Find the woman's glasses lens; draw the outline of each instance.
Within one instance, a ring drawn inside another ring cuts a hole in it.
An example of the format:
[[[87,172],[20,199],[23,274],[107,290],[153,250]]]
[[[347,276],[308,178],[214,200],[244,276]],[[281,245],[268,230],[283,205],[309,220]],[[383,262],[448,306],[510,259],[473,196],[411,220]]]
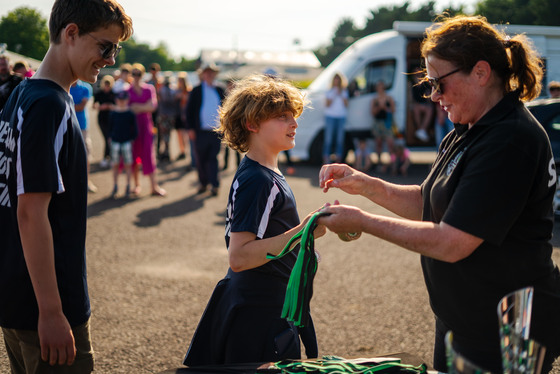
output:
[[[440,83],[439,80],[439,78],[428,78],[427,81],[428,84],[433,91],[439,93],[439,94],[443,94],[443,88]]]
[[[441,95],[443,94],[443,84],[440,82],[445,78],[462,70],[461,68],[458,68],[450,72],[439,77],[427,77],[426,81],[427,81],[428,85],[432,88],[432,92],[436,92]]]

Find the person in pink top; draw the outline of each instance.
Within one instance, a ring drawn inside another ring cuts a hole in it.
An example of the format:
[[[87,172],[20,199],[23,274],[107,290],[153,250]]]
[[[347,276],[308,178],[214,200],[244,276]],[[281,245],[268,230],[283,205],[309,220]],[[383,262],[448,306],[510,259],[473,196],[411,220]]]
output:
[[[136,115],[138,130],[138,135],[133,144],[132,152],[133,158],[133,176],[135,187],[132,192],[137,195],[141,192],[139,177],[139,168],[141,162],[143,174],[149,176],[151,187],[151,194],[155,196],[166,196],[166,191],[157,184],[156,177],[156,162],[153,144],[153,128],[152,113],[157,109],[157,98],[155,90],[153,86],[142,81],[142,77],[145,72],[145,67],[139,63],[132,64],[132,73],[133,81],[129,89],[130,99],[130,108]]]
[[[33,69],[30,68],[26,61],[22,60],[15,63],[13,68],[13,72],[18,74],[23,78],[28,78],[32,77],[34,73]]]

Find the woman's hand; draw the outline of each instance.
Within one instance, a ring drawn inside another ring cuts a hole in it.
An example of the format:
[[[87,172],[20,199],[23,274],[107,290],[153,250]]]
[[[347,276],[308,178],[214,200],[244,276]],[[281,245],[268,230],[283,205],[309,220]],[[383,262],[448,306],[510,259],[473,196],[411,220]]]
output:
[[[345,164],[329,164],[322,167],[319,174],[319,183],[324,192],[328,192],[329,188],[338,188],[349,194],[362,194],[364,185],[369,177],[365,174],[358,171]]]
[[[321,211],[328,205],[326,205],[308,214],[305,218],[298,226],[298,232],[302,230],[306,225],[313,215],[314,214],[319,211]],[[318,226],[314,229],[313,234],[314,238],[316,239],[321,237],[325,235],[326,233],[326,227],[320,224],[318,224]]]
[[[349,233],[353,233],[357,234],[362,232],[362,221],[364,217],[363,211],[356,207],[345,205],[341,205],[335,200],[335,205],[324,206],[323,211],[330,214],[319,218],[318,221],[321,225],[340,236],[345,236]],[[357,239],[358,236],[352,237]]]

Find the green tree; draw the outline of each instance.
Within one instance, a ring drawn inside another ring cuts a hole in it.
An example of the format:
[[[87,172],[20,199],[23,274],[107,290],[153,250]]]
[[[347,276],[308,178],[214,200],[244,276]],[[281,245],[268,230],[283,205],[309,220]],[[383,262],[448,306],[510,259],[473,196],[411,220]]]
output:
[[[477,3],[476,9],[475,13],[485,16],[490,23],[507,23],[514,24],[535,25],[560,26],[560,8],[557,0],[484,0]]]
[[[117,59],[116,67],[125,62],[132,63],[138,62],[142,64],[147,68],[153,63],[157,63],[161,66],[162,70],[180,70],[187,71],[194,70],[196,60],[188,60],[183,57],[177,61],[169,56],[168,47],[161,41],[154,49],[145,43],[139,43],[133,37],[127,41],[122,43],[123,48]]]
[[[391,7],[381,7],[375,10],[371,10],[371,16],[362,30],[359,36],[362,37],[373,33],[378,32],[392,28],[394,21],[432,22],[442,13],[452,16],[464,13],[464,9],[462,5],[456,7],[450,6],[441,11],[436,10],[435,5],[435,1],[431,0],[426,3],[413,10],[410,9],[410,2],[406,1],[400,6],[395,5]]]
[[[330,46],[321,48],[314,52],[323,66],[325,66],[333,60],[351,44],[355,41],[356,28],[355,27],[352,20],[348,18],[343,18],[340,22],[336,29]]]
[[[8,50],[40,60],[42,60],[49,46],[49,36],[48,32],[47,21],[37,10],[26,7],[20,7],[4,16],[0,21],[0,42],[7,44]]]
[[[410,2],[406,1],[401,5],[383,6],[371,11],[363,30],[355,28],[352,20],[347,18],[341,20],[339,25],[335,32],[331,45],[322,47],[314,52],[323,66],[327,65],[331,62],[353,42],[367,35],[389,29],[393,28],[393,22],[397,20],[402,21],[416,21],[429,22],[434,20],[439,15],[435,8],[435,1],[431,0],[426,3],[413,10],[410,9]],[[452,16],[457,14],[464,13],[463,6],[455,7],[450,6],[444,10],[446,14]]]

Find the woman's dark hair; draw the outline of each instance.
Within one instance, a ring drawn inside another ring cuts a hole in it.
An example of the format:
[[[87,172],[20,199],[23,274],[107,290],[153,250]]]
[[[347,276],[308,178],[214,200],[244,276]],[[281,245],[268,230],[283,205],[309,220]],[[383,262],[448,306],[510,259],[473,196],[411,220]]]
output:
[[[425,58],[430,55],[451,62],[457,67],[467,72],[471,71],[478,61],[485,61],[489,63],[492,69],[502,81],[504,92],[519,90],[521,99],[527,101],[536,98],[540,93],[543,73],[542,62],[528,39],[523,35],[517,35],[511,38],[504,33],[500,32],[487,22],[485,18],[476,16],[458,16],[446,19],[441,23],[434,24],[431,28],[427,30],[427,35],[421,46],[422,57]]]

